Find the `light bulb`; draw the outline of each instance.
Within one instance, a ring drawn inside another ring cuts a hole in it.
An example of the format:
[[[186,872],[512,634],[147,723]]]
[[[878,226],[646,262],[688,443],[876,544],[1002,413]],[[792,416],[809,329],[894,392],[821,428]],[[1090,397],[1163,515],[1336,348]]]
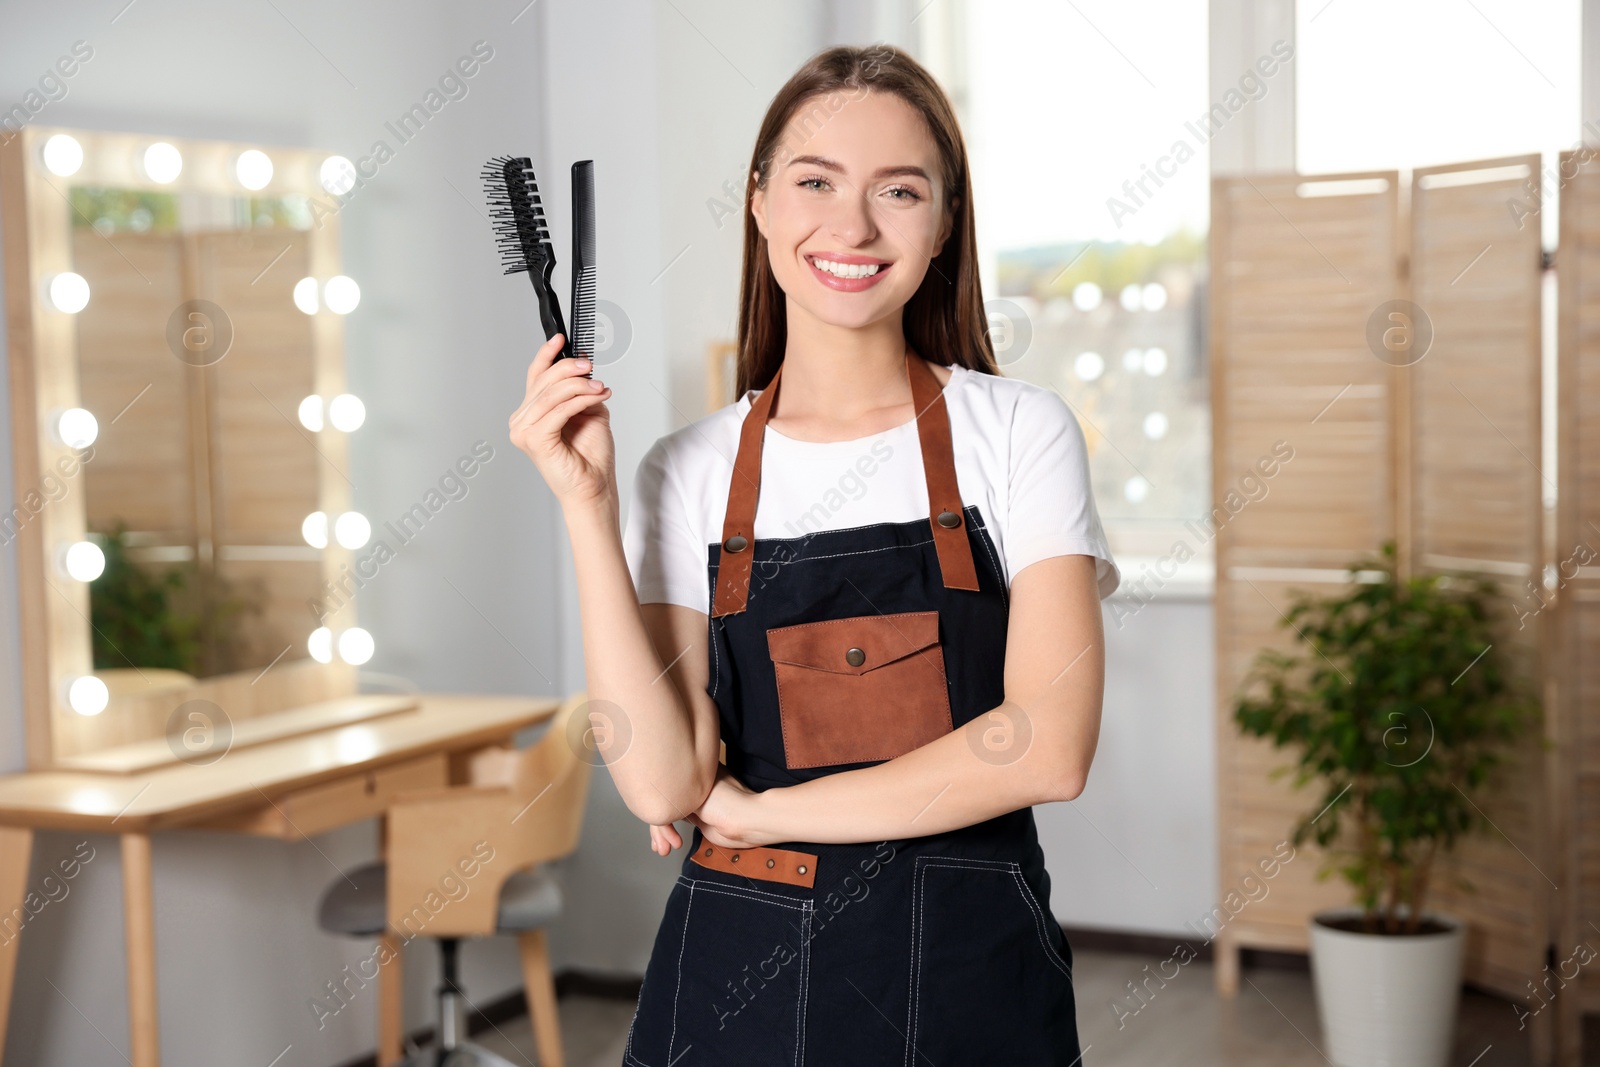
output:
[[[1074,360],[1074,371],[1079,378],[1084,381],[1094,381],[1102,375],[1105,369],[1105,362],[1103,357],[1095,352],[1087,351],[1079,354]]]
[[[320,166],[319,175],[320,184],[331,195],[340,196],[354,188],[357,180],[357,174],[351,161],[341,155],[333,155],[324,160]]]
[[[61,177],[68,177],[76,173],[81,167],[84,157],[82,146],[75,138],[67,134],[59,133],[48,138],[42,146],[41,155],[44,165],[51,173]]]
[[[360,665],[369,661],[375,651],[375,644],[369,632],[359,627],[351,627],[341,632],[338,642],[339,657],[348,664]]]
[[[345,432],[352,432],[364,424],[365,410],[363,402],[353,394],[345,393],[335,397],[329,402],[328,411],[329,420],[336,429]]]
[[[158,142],[148,146],[142,157],[144,173],[153,181],[159,184],[167,184],[175,180],[181,172],[183,164],[182,155],[176,147],[167,142]]]
[[[88,303],[90,296],[89,286],[85,278],[71,271],[53,275],[48,284],[48,298],[50,303],[56,310],[70,314],[80,312]]]
[[[1143,422],[1143,431],[1147,438],[1154,440],[1162,439],[1166,435],[1168,428],[1168,420],[1164,413],[1158,412],[1152,412],[1147,415]]]
[[[1100,288],[1095,282],[1080,282],[1073,290],[1072,297],[1074,305],[1081,311],[1089,311],[1098,307],[1102,299],[1102,293]]]
[[[355,281],[347,276],[340,275],[328,279],[323,288],[323,300],[330,311],[340,315],[348,314],[358,305],[360,297],[359,287]]]
[[[72,710],[81,715],[88,716],[99,715],[109,703],[109,690],[104,681],[92,675],[82,675],[72,680],[68,686],[67,701]]]
[[[1167,303],[1167,292],[1164,286],[1159,283],[1152,282],[1145,285],[1142,291],[1142,300],[1144,308],[1151,311],[1160,310]]]
[[[308,637],[307,646],[308,651],[312,658],[321,663],[330,663],[332,659],[332,636],[331,631],[327,626],[322,626],[313,631]]]
[[[99,577],[105,570],[105,556],[100,547],[92,541],[82,540],[71,544],[62,552],[62,567],[68,576],[80,582],[90,582]]]
[[[55,437],[63,444],[69,447],[79,449],[89,447],[98,437],[98,424],[94,415],[84,408],[76,407],[61,412],[55,423]]]
[[[1145,352],[1143,360],[1143,368],[1146,373],[1152,376],[1158,376],[1165,372],[1168,366],[1168,356],[1164,349],[1157,347],[1152,347]]]
[[[326,513],[319,510],[308,515],[303,521],[301,529],[302,536],[310,546],[319,549],[327,548],[328,541],[328,526]]]
[[[303,427],[313,432],[318,432],[323,429],[324,421],[324,407],[322,399],[319,395],[312,394],[304,398],[298,408],[298,418]]]
[[[235,163],[235,175],[241,186],[252,191],[263,189],[271,180],[274,168],[271,159],[263,152],[257,149],[248,149],[240,154]]]
[[[371,537],[371,524],[360,512],[350,511],[340,515],[335,522],[335,538],[341,546],[348,549],[356,549],[364,546]]]
[[[317,313],[319,308],[318,289],[317,280],[313,277],[304,277],[296,283],[293,290],[293,300],[296,307],[305,314],[310,315]]]
[[[1136,283],[1125,286],[1121,291],[1120,298],[1121,306],[1127,311],[1138,311],[1142,305],[1140,286]]]

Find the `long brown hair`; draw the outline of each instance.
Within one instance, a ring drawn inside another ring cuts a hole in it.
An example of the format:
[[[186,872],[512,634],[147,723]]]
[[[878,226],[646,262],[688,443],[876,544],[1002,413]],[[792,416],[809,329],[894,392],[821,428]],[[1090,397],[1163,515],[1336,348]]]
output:
[[[976,259],[973,203],[967,153],[953,106],[933,76],[909,54],[894,46],[881,44],[865,47],[836,47],[820,52],[805,63],[775,95],[761,125],[746,178],[744,213],[745,230],[734,400],[770,381],[784,357],[787,330],[785,295],[771,271],[767,243],[750,211],[754,190],[767,187],[780,135],[795,112],[811,101],[847,90],[854,99],[871,90],[893,93],[915,108],[923,117],[938,149],[945,195],[944,211],[955,211],[950,235],[903,311],[903,329],[910,348],[928,361],[997,375],[998,370],[986,320]],[[824,122],[828,111],[816,109]]]

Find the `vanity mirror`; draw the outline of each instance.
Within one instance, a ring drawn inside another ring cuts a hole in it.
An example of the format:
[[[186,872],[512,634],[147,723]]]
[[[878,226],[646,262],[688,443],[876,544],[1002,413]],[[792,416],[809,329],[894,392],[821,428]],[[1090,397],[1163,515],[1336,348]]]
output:
[[[346,447],[364,412],[344,383],[341,318],[359,302],[359,287],[339,269],[337,212],[357,180],[349,161],[310,150],[121,133],[28,127],[0,148],[0,184],[10,365],[14,498],[0,517],[0,540],[17,543],[28,766],[124,771],[174,759],[202,763],[237,738],[326,725],[311,704],[337,718],[352,714],[356,666],[371,655],[371,638],[356,623],[347,574],[351,558],[370,538],[370,525],[352,509]]]

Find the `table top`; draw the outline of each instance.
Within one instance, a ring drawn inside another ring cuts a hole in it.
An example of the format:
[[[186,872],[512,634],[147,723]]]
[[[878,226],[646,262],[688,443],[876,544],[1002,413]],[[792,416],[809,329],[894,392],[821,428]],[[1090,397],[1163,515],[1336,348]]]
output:
[[[210,765],[179,763],[125,775],[59,770],[34,771],[0,777],[0,825],[110,832],[139,832],[206,821],[231,811],[259,806],[266,798],[435,752],[468,749],[503,741],[523,728],[548,720],[560,708],[557,698],[471,694],[417,694],[419,705],[415,710],[230,751]]]

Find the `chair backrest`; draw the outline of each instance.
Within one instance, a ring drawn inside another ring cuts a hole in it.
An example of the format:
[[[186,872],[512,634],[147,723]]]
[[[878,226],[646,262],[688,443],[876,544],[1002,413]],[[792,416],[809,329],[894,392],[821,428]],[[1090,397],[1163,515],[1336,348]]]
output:
[[[565,699],[539,740],[520,752],[511,773],[511,788],[523,805],[515,819],[526,824],[533,841],[524,856],[529,863],[540,863],[570,855],[579,844],[593,762],[598,759],[585,744],[590,726],[587,693],[581,689]]]

